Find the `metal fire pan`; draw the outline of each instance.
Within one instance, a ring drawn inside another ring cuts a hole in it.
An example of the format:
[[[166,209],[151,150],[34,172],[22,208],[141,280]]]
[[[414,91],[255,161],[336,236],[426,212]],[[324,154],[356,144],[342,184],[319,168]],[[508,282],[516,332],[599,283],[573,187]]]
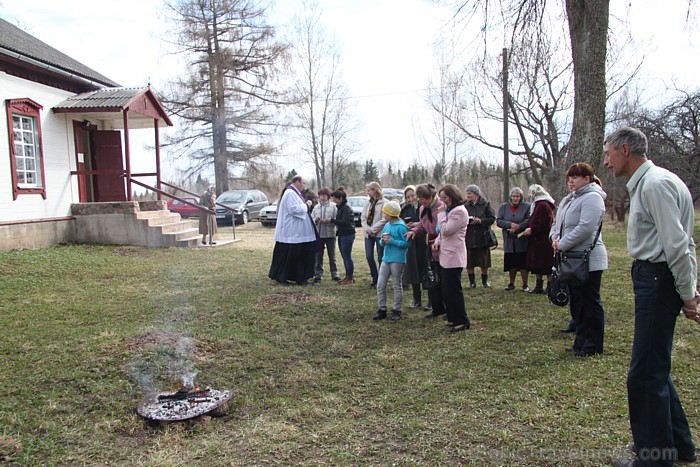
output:
[[[157,396],[173,394],[170,392],[158,392],[147,394],[137,407],[138,414],[147,419],[157,421],[178,421],[185,420],[209,413],[227,402],[233,396],[229,390],[219,391],[211,389],[207,401],[199,402],[191,402],[187,400],[173,400],[159,401]]]

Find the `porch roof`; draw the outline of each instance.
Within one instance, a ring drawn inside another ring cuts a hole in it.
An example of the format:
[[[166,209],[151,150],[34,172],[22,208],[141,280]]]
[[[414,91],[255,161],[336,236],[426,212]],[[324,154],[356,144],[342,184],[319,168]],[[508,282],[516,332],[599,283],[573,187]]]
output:
[[[52,110],[56,113],[74,114],[104,122],[109,128],[118,129],[124,129],[123,111],[127,112],[129,129],[152,128],[154,119],[158,120],[158,127],[174,126],[172,122],[150,87],[142,88],[121,88],[106,88],[83,93],[73,96],[54,106]]]

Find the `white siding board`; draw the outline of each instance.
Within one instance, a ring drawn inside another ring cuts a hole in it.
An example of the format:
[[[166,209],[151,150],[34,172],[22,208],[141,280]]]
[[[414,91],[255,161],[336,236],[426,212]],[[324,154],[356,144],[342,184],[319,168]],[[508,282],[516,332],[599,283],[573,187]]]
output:
[[[72,132],[72,122],[68,120],[64,114],[54,114],[50,108],[69,97],[72,93],[29,81],[0,72],[0,101],[2,105],[0,116],[0,222],[27,220],[70,216],[70,204],[78,201],[77,180],[69,174],[75,168],[74,144]],[[10,144],[8,132],[5,99],[29,98],[43,106],[41,113],[42,137],[46,191],[46,200],[40,195],[21,195],[14,201],[12,194],[12,180],[10,170]]]

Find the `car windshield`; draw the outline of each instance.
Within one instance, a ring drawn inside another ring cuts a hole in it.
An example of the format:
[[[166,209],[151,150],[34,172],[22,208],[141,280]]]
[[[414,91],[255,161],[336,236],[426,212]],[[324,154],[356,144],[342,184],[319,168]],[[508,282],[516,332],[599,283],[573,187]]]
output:
[[[245,198],[245,192],[224,192],[217,200],[217,202],[224,203],[241,203]]]

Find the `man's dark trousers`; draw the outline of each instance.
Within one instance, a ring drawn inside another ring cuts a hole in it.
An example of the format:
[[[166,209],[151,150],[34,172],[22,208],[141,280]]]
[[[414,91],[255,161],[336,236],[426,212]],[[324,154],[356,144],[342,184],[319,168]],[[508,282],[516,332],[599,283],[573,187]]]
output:
[[[635,261],[632,267],[632,278],[635,296],[635,315],[634,338],[630,367],[627,381],[630,422],[638,457],[634,465],[672,465],[678,454],[687,455],[695,452],[687,419],[670,376],[672,345],[676,320],[682,306],[682,301],[675,288],[673,276],[666,263],[652,263],[645,261]]]

